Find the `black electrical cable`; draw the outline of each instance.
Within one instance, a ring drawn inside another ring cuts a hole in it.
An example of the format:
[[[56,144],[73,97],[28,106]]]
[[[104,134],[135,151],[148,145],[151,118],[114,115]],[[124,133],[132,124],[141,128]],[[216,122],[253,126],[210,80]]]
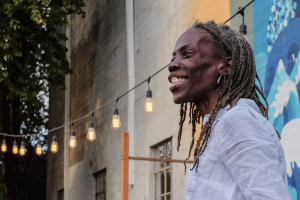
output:
[[[24,134],[20,135],[10,134],[0,132],[0,136],[1,135],[9,137],[26,137],[35,136],[46,135],[51,132],[56,131],[60,129],[70,125],[87,117],[92,113],[99,111],[110,105],[114,103],[117,103],[118,100],[123,97],[130,92],[143,84],[143,83],[148,82],[149,78],[151,78],[153,77],[169,66],[169,63],[162,68],[150,76],[146,79],[135,86],[129,90],[125,92],[113,100],[110,101],[104,105],[94,110],[89,113],[71,121],[70,122],[51,129],[44,133],[30,134]],[[225,24],[237,15],[243,13],[245,9],[246,8],[256,0],[253,0],[243,7],[239,8],[239,10],[232,16],[227,20],[223,23]]]
[[[253,0],[248,3],[248,4],[243,7],[239,8],[239,10],[232,16],[227,20],[223,23],[225,24],[237,15],[240,14],[242,14],[244,12],[245,8],[246,8],[256,0]]]

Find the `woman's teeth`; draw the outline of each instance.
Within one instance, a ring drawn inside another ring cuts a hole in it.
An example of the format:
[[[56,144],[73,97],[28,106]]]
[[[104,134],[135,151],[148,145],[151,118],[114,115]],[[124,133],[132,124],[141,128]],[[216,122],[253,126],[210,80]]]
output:
[[[174,84],[176,83],[185,81],[187,79],[183,78],[173,77],[171,79],[171,83]]]

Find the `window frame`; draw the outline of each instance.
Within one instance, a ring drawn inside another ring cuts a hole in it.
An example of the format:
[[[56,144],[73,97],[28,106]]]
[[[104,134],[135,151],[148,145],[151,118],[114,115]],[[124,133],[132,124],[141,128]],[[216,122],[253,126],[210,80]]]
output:
[[[159,162],[159,164],[156,163],[158,162],[153,162],[153,199],[155,200],[159,199],[159,200],[163,197],[164,200],[167,200],[167,196],[170,195],[170,200],[172,200],[173,195],[172,192],[173,192],[172,187],[173,186],[172,181],[172,173],[173,171],[172,166],[172,162]],[[155,158],[172,159],[172,138],[169,138],[151,147],[152,151],[152,157]],[[163,172],[164,176],[164,182],[163,180],[164,186],[164,194],[159,191],[157,191],[157,188],[162,188],[161,187],[161,172]],[[168,169],[170,173],[170,186],[169,191],[167,191],[168,187],[167,186],[168,176],[167,178],[167,173]],[[163,157],[159,156],[160,151],[160,147],[163,145],[164,147],[164,152]],[[168,158],[167,153],[167,144],[170,143],[170,155]],[[157,181],[156,179],[157,174],[159,178],[159,180]],[[158,182],[159,186],[157,187],[157,182]],[[163,163],[163,166],[160,165]],[[159,192],[162,194],[158,194]]]
[[[64,188],[60,189],[57,191],[57,200],[64,200]]]
[[[101,170],[100,170],[93,174],[93,175],[95,179],[95,199],[97,200],[97,197],[104,193],[104,195],[105,199],[103,200],[106,200],[107,186],[107,173],[106,168]],[[102,191],[96,190],[98,189],[97,178],[102,178],[103,174],[106,177],[104,178],[105,184],[105,189]]]

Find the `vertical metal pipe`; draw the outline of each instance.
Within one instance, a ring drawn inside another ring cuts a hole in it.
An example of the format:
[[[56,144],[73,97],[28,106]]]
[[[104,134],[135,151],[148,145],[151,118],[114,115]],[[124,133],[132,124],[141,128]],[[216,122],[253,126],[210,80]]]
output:
[[[134,61],[134,7],[133,0],[126,0],[126,21],[127,43],[127,58],[128,80],[128,88],[129,90],[134,87],[135,82]],[[129,149],[129,154],[134,157],[134,115],[135,109],[134,111],[135,94],[133,89],[128,95],[128,126],[128,131],[131,135],[129,143],[130,144]],[[134,160],[130,160],[129,163],[129,184],[133,185],[134,183]]]
[[[64,131],[64,199],[67,200],[69,199],[69,149],[68,145],[69,135],[70,129],[69,131],[69,126],[65,126]],[[66,87],[65,94],[65,114],[64,118],[65,124],[69,124],[70,120],[70,76],[68,73],[65,78],[65,83]],[[66,34],[68,39],[66,43],[66,46],[68,50],[67,55],[67,59],[69,63],[70,67],[71,65],[71,32],[72,14],[68,16],[69,25],[66,30]]]
[[[121,177],[121,200],[128,200],[128,176],[129,158],[129,134],[127,133],[122,133],[122,160]]]

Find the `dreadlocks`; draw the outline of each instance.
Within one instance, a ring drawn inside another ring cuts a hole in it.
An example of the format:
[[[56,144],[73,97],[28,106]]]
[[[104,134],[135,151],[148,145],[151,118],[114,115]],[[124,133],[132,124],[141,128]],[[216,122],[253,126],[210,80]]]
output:
[[[223,76],[223,84],[212,110],[206,123],[201,128],[200,136],[198,137],[194,151],[194,163],[192,169],[196,168],[196,172],[199,165],[199,158],[205,150],[207,146],[215,119],[219,111],[227,105],[230,105],[230,109],[237,103],[240,98],[245,98],[252,99],[258,106],[263,116],[268,120],[268,104],[264,95],[261,83],[256,71],[254,55],[253,51],[249,43],[243,36],[236,32],[226,25],[218,25],[212,21],[205,23],[200,23],[196,22],[191,28],[202,29],[208,32],[212,36],[209,42],[217,49],[216,55],[222,58],[232,58],[232,65],[229,73]],[[192,139],[187,160],[190,158],[192,149],[194,147],[196,127],[196,123],[200,123],[200,119],[201,115],[200,111],[192,101],[190,104],[189,115],[190,119],[189,121],[192,125]],[[188,103],[181,104],[177,151],[179,150],[183,124],[186,118],[187,106]],[[259,95],[264,99],[265,105],[259,100]],[[261,86],[259,88],[255,83],[256,78]]]

